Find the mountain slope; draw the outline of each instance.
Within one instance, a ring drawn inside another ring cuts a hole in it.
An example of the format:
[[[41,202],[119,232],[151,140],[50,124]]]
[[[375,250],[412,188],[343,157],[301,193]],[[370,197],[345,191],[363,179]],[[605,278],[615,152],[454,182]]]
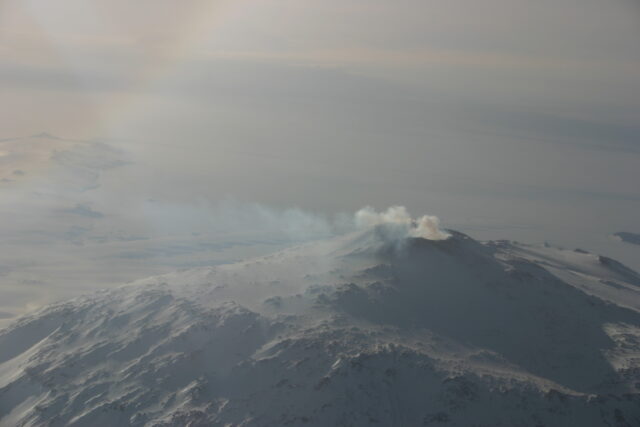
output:
[[[481,243],[453,230],[447,239],[400,238],[386,226],[379,227],[236,264],[177,272],[51,306],[25,317],[0,333],[0,425],[159,425],[398,425],[497,426],[640,425],[640,276],[615,261],[578,251],[534,247],[501,241]]]

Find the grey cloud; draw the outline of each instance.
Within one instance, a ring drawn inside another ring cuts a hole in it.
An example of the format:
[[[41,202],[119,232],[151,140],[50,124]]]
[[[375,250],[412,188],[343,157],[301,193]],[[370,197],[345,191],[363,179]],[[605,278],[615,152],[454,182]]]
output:
[[[65,213],[72,214],[95,219],[103,218],[105,216],[100,212],[92,209],[90,205],[78,203],[75,207],[70,209],[66,209],[61,212]]]
[[[72,91],[85,93],[95,91],[110,91],[133,90],[133,82],[125,76],[104,73],[98,69],[87,72],[79,72],[71,68],[63,68],[59,66],[54,66],[34,64],[20,64],[0,60],[0,87],[14,89],[18,87],[59,91]]]
[[[636,124],[617,123],[600,119],[580,119],[556,114],[542,113],[534,111],[499,110],[495,108],[485,108],[475,114],[481,123],[483,122],[496,131],[515,132],[537,139],[546,139],[551,142],[578,145],[582,147],[609,151],[613,150],[625,152],[640,153],[640,126]]]

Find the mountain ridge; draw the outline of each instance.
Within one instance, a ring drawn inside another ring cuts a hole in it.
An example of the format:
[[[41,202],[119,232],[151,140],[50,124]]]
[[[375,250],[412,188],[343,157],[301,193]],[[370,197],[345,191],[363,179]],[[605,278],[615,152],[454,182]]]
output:
[[[640,422],[640,310],[635,308],[640,297],[632,272],[593,254],[498,241],[479,242],[462,233],[449,230],[450,238],[439,240],[403,237],[392,227],[377,227],[230,265],[195,269],[144,279],[122,287],[56,304],[24,317],[0,332],[0,425],[129,425],[140,426],[201,425],[532,425],[633,425]]]

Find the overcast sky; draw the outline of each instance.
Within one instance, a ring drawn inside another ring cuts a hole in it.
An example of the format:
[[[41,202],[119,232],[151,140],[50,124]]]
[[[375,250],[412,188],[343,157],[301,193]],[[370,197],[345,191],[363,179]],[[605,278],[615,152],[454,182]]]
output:
[[[380,209],[393,204],[405,205],[416,215],[437,214],[445,225],[482,238],[510,238],[536,243],[543,241],[605,253],[640,268],[640,247],[611,239],[612,232],[640,230],[640,5],[634,0],[395,0],[237,0],[233,1],[101,0],[0,0],[0,207],[2,239],[0,317],[7,318],[51,300],[97,286],[180,267],[227,261],[329,232],[332,216],[372,205]]]

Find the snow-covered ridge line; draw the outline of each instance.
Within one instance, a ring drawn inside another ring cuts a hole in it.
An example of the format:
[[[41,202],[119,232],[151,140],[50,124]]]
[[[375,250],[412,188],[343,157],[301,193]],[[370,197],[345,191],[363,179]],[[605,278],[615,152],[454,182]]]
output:
[[[483,243],[451,230],[445,240],[405,236],[399,245],[389,238],[387,225],[375,223],[373,228],[231,265],[182,271],[152,278],[45,308],[0,331],[0,426],[37,425],[124,426],[243,425],[486,425],[563,426],[640,425],[640,297],[637,273],[612,260],[589,253],[523,245],[502,241]]]

